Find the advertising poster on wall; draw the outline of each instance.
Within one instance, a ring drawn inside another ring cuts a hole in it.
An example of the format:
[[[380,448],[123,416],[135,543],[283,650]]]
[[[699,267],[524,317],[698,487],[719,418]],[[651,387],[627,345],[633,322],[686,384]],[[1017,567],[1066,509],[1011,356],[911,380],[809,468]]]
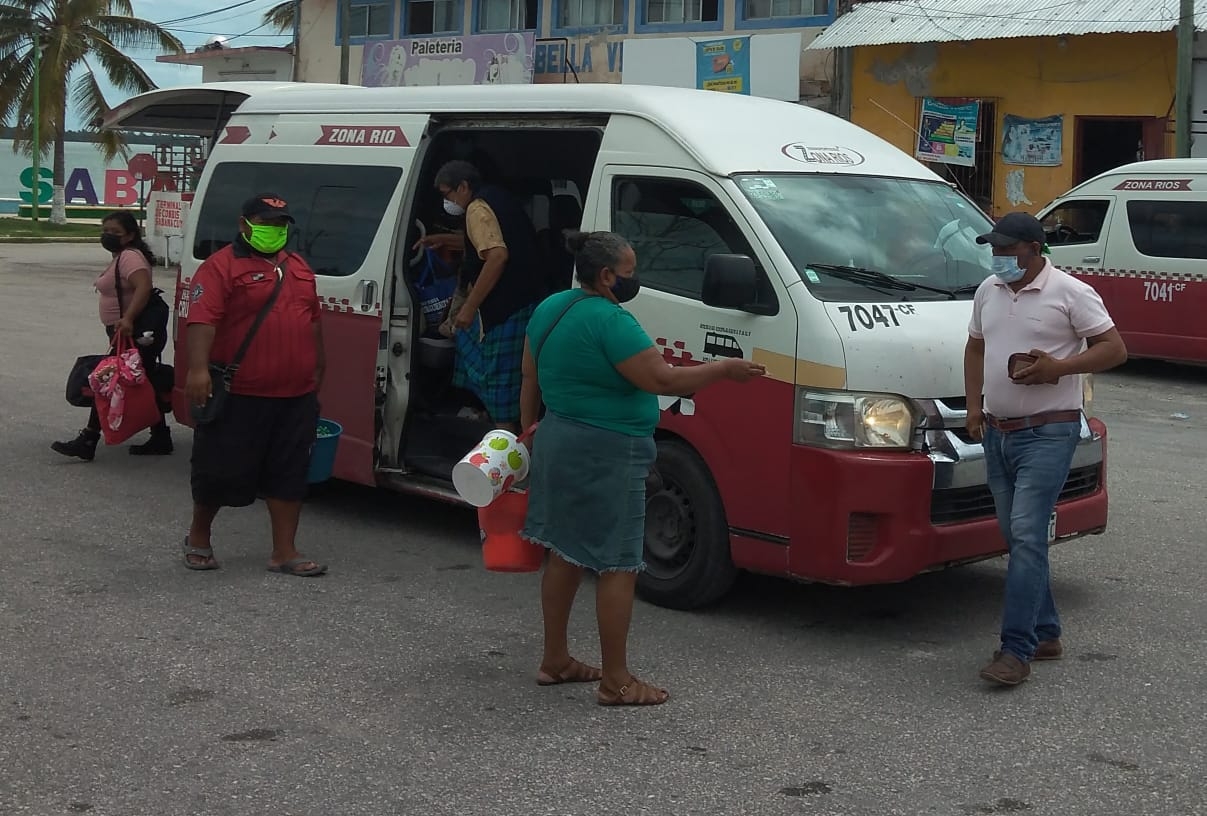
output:
[[[980,102],[974,101],[957,105],[943,103],[931,98],[923,98],[922,102],[916,156],[919,160],[974,167]]]
[[[363,86],[377,87],[512,84],[532,83],[535,36],[533,32],[512,33],[440,37],[430,37],[378,42],[365,46],[362,79]]]
[[[1061,166],[1062,160],[1063,114],[1034,119],[1005,114],[1003,128],[1002,158],[1005,163],[1017,165],[1038,166]]]
[[[732,38],[704,41],[697,41],[697,89],[750,95],[750,42],[749,37]]]

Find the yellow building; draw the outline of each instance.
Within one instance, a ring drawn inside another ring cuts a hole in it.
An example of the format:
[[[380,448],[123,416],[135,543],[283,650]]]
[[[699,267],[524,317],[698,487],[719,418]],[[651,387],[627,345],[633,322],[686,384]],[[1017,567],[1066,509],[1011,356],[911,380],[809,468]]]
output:
[[[917,2],[872,2],[856,5],[808,47],[812,50],[836,50],[846,81],[844,106],[852,121],[926,161],[938,172],[955,181],[994,216],[1016,209],[1035,211],[1079,182],[1113,167],[1137,160],[1172,156],[1175,71],[1177,5],[1151,0],[1123,3],[1100,0],[1052,5],[1003,0],[990,4],[968,0],[921,0]]]

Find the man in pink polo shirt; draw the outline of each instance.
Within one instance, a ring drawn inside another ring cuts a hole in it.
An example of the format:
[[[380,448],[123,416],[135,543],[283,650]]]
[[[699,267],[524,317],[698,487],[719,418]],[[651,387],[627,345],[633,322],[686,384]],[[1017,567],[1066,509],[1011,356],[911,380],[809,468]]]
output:
[[[976,239],[992,248],[993,272],[976,291],[965,356],[965,380],[969,433],[984,444],[989,486],[993,493],[999,524],[1010,549],[1000,647],[980,674],[984,680],[1007,686],[1017,685],[1029,677],[1031,660],[1055,660],[1062,656],[1061,625],[1050,587],[1048,524],[1069,471],[1082,429],[1083,394],[1080,374],[1108,370],[1126,361],[1127,350],[1098,294],[1091,287],[1055,268],[1045,254],[1046,235],[1040,222],[1028,213],[1016,212],[1001,217],[992,231]]]

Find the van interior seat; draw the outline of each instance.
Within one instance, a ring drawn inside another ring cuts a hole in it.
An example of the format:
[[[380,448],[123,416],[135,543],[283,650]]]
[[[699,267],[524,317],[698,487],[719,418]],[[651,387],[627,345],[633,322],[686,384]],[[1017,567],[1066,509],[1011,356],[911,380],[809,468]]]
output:
[[[566,247],[564,232],[568,230],[577,230],[581,227],[583,214],[582,208],[575,196],[567,193],[560,193],[553,196],[549,212],[549,227],[538,235],[542,241],[550,267],[550,283],[552,291],[561,291],[572,287],[574,260],[572,253]]]
[[[553,196],[552,183],[549,179],[528,177],[505,181],[500,185],[514,196],[521,204],[534,228],[538,232],[549,227],[550,202]]]

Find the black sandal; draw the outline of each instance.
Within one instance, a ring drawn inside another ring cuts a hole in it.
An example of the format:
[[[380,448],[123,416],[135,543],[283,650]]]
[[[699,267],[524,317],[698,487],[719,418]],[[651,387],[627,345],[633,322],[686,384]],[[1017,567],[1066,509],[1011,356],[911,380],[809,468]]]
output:
[[[323,575],[327,572],[327,566],[319,564],[304,556],[298,556],[279,565],[269,565],[267,569],[272,572],[301,577],[317,577]],[[308,569],[299,569],[306,564],[314,565]]]

